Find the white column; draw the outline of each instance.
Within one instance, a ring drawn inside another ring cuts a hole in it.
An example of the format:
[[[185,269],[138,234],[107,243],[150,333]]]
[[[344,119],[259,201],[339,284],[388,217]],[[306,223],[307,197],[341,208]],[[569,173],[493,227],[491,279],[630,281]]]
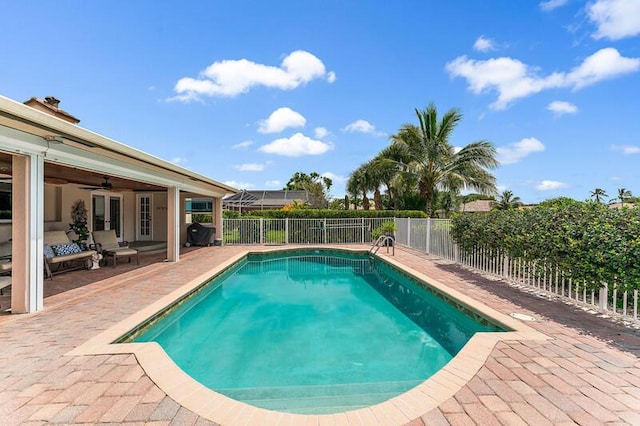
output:
[[[216,238],[223,238],[223,224],[222,201],[222,197],[217,197],[213,198],[214,220],[214,225],[216,228]]]
[[[168,261],[173,262],[179,261],[180,247],[180,226],[181,222],[180,213],[180,190],[176,187],[168,187],[167,192],[167,205],[168,209],[167,214],[167,257]]]
[[[44,156],[32,154],[26,156],[14,155],[12,165],[12,303],[12,313],[29,313],[43,309],[43,281],[44,277],[43,266],[44,190]]]

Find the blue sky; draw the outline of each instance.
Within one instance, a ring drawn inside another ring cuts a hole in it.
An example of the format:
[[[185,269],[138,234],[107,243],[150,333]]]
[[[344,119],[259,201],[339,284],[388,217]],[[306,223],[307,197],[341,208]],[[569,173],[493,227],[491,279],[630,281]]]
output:
[[[622,186],[640,196],[640,0],[460,1],[344,1],[340,0],[266,1],[13,1],[0,4],[0,24],[5,38],[0,49],[0,94],[16,100],[53,95],[60,99],[62,108],[81,119],[82,126],[235,187],[255,189],[280,189],[295,172],[316,172],[333,178],[332,196],[341,197],[348,174],[389,144],[389,139],[404,123],[417,123],[414,110],[434,102],[441,113],[457,107],[465,117],[453,133],[452,144],[459,147],[480,139],[490,140],[498,149],[501,166],[494,171],[501,191],[509,188],[527,204],[562,195],[584,200],[595,187],[604,188],[612,198]]]

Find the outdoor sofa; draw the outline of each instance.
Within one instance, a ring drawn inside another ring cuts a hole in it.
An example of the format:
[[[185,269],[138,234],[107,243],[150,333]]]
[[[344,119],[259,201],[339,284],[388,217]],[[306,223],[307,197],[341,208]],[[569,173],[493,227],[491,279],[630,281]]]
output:
[[[84,250],[70,239],[65,231],[48,231],[44,233],[44,257],[46,274],[49,279],[53,279],[53,274],[66,271],[83,268],[91,269],[93,256],[98,253],[94,250]]]

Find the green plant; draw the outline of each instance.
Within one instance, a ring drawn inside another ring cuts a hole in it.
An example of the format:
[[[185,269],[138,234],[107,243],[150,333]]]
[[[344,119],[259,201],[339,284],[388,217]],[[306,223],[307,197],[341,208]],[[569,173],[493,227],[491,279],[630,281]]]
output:
[[[630,290],[640,288],[640,271],[637,266],[640,255],[640,208],[611,209],[596,201],[579,202],[565,197],[547,201],[529,210],[496,210],[482,214],[461,213],[453,218],[452,237],[463,252],[471,253],[478,248],[503,254],[512,259],[523,259],[537,265],[536,273],[544,272],[544,265],[558,265],[564,272],[564,277],[572,279],[575,284],[585,283],[586,289],[595,290],[605,283],[617,285],[619,289]]]
[[[386,221],[376,228],[372,230],[372,236],[374,240],[377,240],[380,236],[384,235],[393,236],[393,235],[397,229],[396,224],[392,221]]]
[[[395,211],[383,210],[379,211],[375,210],[338,210],[316,209],[303,209],[286,211],[279,209],[277,210],[265,210],[247,211],[242,213],[242,218],[265,218],[282,219],[286,218],[305,219],[322,219],[345,218],[387,218],[391,219],[392,217],[401,218],[427,218],[428,216],[422,211],[411,210]],[[224,216],[228,218],[232,217]]]
[[[213,218],[212,214],[198,214],[194,213],[193,215],[192,213],[192,222],[195,223],[213,223]]]
[[[86,242],[89,236],[89,230],[87,224],[87,211],[85,204],[83,200],[78,200],[71,206],[71,218],[73,223],[69,224],[69,229],[75,233],[76,237],[73,241],[81,246],[86,244]]]

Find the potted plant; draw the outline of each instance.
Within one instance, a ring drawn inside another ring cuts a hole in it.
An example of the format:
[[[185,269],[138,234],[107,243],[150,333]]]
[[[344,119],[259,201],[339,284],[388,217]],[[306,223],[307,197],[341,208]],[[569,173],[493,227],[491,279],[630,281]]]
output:
[[[87,224],[87,210],[83,200],[78,200],[71,206],[71,218],[73,223],[69,224],[69,229],[74,232],[76,237],[73,241],[79,245],[83,250],[86,249],[86,242],[89,236],[89,230]]]
[[[385,246],[393,246],[393,241],[394,235],[397,228],[393,220],[389,220],[384,222],[379,226],[372,231],[372,236],[375,242],[380,236],[385,235],[393,238],[391,240],[387,239],[385,242]]]

